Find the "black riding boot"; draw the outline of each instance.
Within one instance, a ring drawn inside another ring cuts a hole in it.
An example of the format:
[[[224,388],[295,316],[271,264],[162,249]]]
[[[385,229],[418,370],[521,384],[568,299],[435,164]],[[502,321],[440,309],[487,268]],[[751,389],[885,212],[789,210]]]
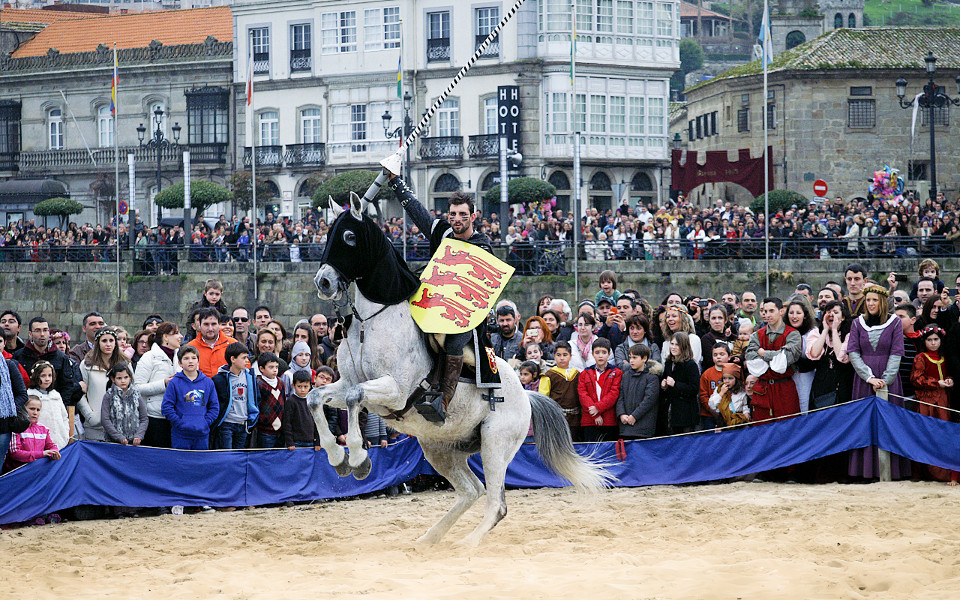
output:
[[[452,356],[448,355],[437,360],[441,361],[442,371],[439,381],[430,381],[431,389],[424,394],[424,398],[413,406],[423,418],[431,422],[441,424],[445,421],[447,408],[456,390],[463,363],[463,355]]]
[[[440,384],[440,390],[442,394],[442,403],[444,411],[446,411],[456,391],[464,360],[463,354],[454,356],[448,355],[446,356],[444,372]]]

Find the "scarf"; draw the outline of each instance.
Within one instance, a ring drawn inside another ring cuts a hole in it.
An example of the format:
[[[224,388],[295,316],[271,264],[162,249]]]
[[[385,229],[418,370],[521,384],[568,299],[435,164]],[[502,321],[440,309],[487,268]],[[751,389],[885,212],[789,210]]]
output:
[[[125,393],[117,385],[111,385],[110,416],[114,426],[124,439],[132,441],[136,434],[140,424],[139,419],[139,412],[140,394],[131,384]]]
[[[9,370],[9,363],[0,365],[0,418],[16,417],[17,413],[17,408],[15,404],[11,384],[11,380]]]
[[[590,353],[592,350],[592,344],[597,338],[594,334],[589,341],[585,345],[581,340],[580,336],[578,334],[575,338],[575,342],[577,349],[581,356],[583,361],[586,362]]]
[[[160,348],[168,358],[172,361],[174,356],[176,352],[175,350],[161,345],[158,345]]]

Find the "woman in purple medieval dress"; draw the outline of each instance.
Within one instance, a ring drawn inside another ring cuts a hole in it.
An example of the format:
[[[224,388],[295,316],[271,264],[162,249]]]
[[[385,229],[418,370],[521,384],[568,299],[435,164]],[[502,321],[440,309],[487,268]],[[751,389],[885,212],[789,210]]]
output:
[[[859,399],[878,394],[882,389],[889,392],[889,401],[899,406],[903,406],[901,382],[898,374],[900,361],[904,354],[902,325],[898,316],[888,314],[888,290],[876,285],[871,285],[865,291],[865,313],[853,321],[846,350],[857,377],[853,381],[853,399]],[[874,446],[851,451],[848,469],[849,475],[869,480],[878,477],[878,449]],[[907,459],[891,454],[892,478],[898,479],[910,476],[910,464]]]

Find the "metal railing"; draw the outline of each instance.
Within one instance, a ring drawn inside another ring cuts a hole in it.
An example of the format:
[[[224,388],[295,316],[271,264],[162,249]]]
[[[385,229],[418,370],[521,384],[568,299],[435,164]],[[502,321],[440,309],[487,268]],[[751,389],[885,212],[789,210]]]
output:
[[[284,157],[283,146],[277,145],[256,146],[257,163],[255,164],[259,167],[274,168],[278,168],[282,166]],[[243,162],[245,167],[251,166],[251,159],[252,151],[250,147],[245,147]]]
[[[432,38],[427,40],[427,62],[433,62],[450,61],[450,38]]]
[[[290,66],[291,72],[309,72],[312,67],[312,60],[311,49],[295,49],[290,51]]]
[[[422,160],[460,160],[463,156],[463,140],[462,136],[444,136],[442,137],[431,137],[421,138],[421,143],[419,149],[419,155]]]
[[[95,162],[97,166],[112,165],[115,157],[114,148],[79,149],[69,149],[26,152],[21,152],[19,158],[19,169],[28,171],[54,168],[75,167],[89,168]],[[138,146],[119,147],[120,156],[124,157],[128,154],[134,154],[136,163],[156,164],[156,149]],[[169,146],[161,149],[161,159],[163,163],[172,163],[179,164],[185,146]]]
[[[487,58],[498,57],[500,52],[500,37],[495,38],[481,55],[481,58]],[[488,36],[488,34],[475,35],[475,50],[481,46]]]
[[[17,171],[19,168],[19,153],[15,152],[4,152],[0,154],[0,171]]]
[[[258,53],[253,53],[253,62],[254,60],[253,70],[255,74],[264,74],[269,73],[270,67],[270,63],[269,52]]]
[[[314,167],[323,166],[326,162],[326,146],[322,143],[307,143],[303,144],[293,144],[287,145],[284,160],[288,167]]]
[[[475,135],[469,136],[467,151],[470,158],[494,158],[499,157],[500,146],[498,134],[486,134],[484,135]]]
[[[192,143],[188,146],[191,153],[191,162],[199,164],[226,164],[227,143]]]

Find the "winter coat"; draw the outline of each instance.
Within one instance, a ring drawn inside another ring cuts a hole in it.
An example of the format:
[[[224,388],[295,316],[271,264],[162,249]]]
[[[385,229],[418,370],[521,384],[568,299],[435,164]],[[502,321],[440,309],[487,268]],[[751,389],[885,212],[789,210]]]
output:
[[[33,423],[23,432],[12,436],[9,450],[2,469],[6,472],[43,457],[44,451],[58,449],[51,439],[48,429],[38,423]]]
[[[101,412],[102,402],[109,381],[105,370],[98,366],[89,367],[85,362],[80,362],[80,370],[83,380],[87,385],[87,392],[77,405],[77,409],[84,418],[84,440],[104,441],[106,437],[101,421]]]
[[[624,371],[621,380],[620,391],[616,406],[617,419],[621,435],[648,438],[654,436],[658,410],[658,403],[660,388],[659,378],[651,373],[646,365],[644,370],[639,372],[631,368]],[[622,415],[631,415],[637,420],[633,426],[622,423],[618,418]]]
[[[35,388],[27,389],[28,399],[35,397],[41,399],[42,405],[38,423],[47,427],[54,442],[59,449],[66,446],[70,437],[68,412],[58,391],[52,388],[46,391]]]
[[[662,389],[661,400],[662,410],[668,409],[670,417],[669,423],[671,427],[692,427],[697,424],[700,411],[698,397],[700,373],[695,361],[690,360],[679,363],[668,359],[665,364],[663,376],[664,381],[667,377],[673,377],[676,385]]]
[[[168,385],[164,393],[162,408],[163,416],[170,421],[172,430],[185,437],[200,438],[207,437],[211,426],[216,420],[219,410],[219,404],[215,387],[212,380],[200,371],[193,382],[181,371],[175,375]]]
[[[224,365],[212,379],[218,396],[219,411],[213,426],[217,427],[221,425],[226,417],[231,411],[233,399],[230,393],[230,380],[231,374],[228,366]],[[246,398],[248,429],[251,429],[256,424],[259,413],[259,387],[256,380],[256,376],[252,369],[245,369],[241,374],[247,379]]]
[[[119,443],[124,439],[131,443],[135,438],[144,439],[149,421],[146,406],[141,394],[131,385],[125,393],[116,386],[112,386],[104,395],[101,407],[101,422],[107,441]]]
[[[136,369],[134,380],[134,385],[143,397],[150,418],[164,418],[161,411],[161,407],[166,386],[165,379],[176,374],[180,369],[179,363],[176,353],[171,360],[158,344],[154,344],[148,352],[141,356]]]
[[[26,387],[20,372],[20,368],[18,363],[11,359],[6,359],[5,362],[10,375],[11,389],[14,399],[15,407],[20,414],[0,414],[0,434],[8,433],[12,433],[16,428],[20,418],[25,418],[25,413],[23,413],[23,408],[28,400]]]
[[[44,351],[38,351],[30,343],[13,353],[13,358],[18,361],[28,374],[37,362],[43,360],[51,363],[55,372],[54,386],[63,402],[69,405],[75,404],[80,398],[82,393],[79,389],[78,381],[73,378],[75,371],[71,366],[69,356],[52,346]]]
[[[578,393],[582,409],[581,420],[581,426],[596,426],[595,417],[590,415],[589,406],[596,406],[603,419],[603,426],[616,426],[617,422],[615,408],[621,385],[622,371],[608,364],[608,368],[600,374],[594,366],[581,371],[578,377]],[[600,393],[598,398],[597,387],[598,380],[600,387]]]

